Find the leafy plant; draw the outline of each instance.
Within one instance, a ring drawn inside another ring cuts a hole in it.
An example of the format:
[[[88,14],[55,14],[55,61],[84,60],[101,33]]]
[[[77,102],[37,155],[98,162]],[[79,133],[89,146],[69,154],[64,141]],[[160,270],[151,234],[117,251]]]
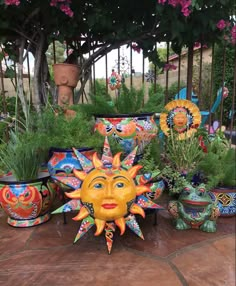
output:
[[[196,171],[201,172],[206,182],[208,189],[211,189],[217,186],[231,187],[236,185],[236,168],[235,157],[236,153],[234,149],[229,148],[229,146],[225,144],[225,141],[223,141],[217,136],[207,147],[207,153],[205,153],[201,161],[197,166]]]
[[[144,101],[144,88],[136,89],[132,86],[129,90],[124,83],[121,87],[119,93],[114,99],[109,94],[104,92],[101,88],[97,90],[96,95],[90,94],[91,104],[81,104],[79,108],[85,115],[86,113],[87,118],[91,118],[95,114],[121,114],[140,113],[142,109]]]
[[[57,114],[55,114],[55,110],[47,108],[42,112],[41,117],[34,113],[34,120],[31,121],[31,129],[35,134],[35,139],[39,142],[42,147],[41,150],[44,154],[45,158],[47,158],[48,152],[51,147],[66,148],[79,147],[77,148],[86,147],[92,147],[96,149],[100,149],[103,145],[104,138],[100,135],[93,132],[94,123],[91,118],[89,121],[84,115],[85,114],[79,112],[76,106],[70,107],[77,111],[75,116],[71,118],[66,118],[62,110],[57,110]]]
[[[203,152],[199,145],[199,141],[197,137],[196,136],[192,136],[183,140],[178,140],[177,138],[177,134],[174,133],[176,132],[171,131],[166,143],[166,158],[170,166],[181,174],[186,174],[196,168],[197,164],[198,165],[202,158],[203,154]]]
[[[187,184],[189,184],[188,180],[175,169],[167,163],[164,153],[164,145],[162,141],[158,138],[154,138],[150,143],[150,144],[145,147],[142,159],[138,163],[144,167],[140,171],[144,173],[151,172],[160,171],[158,178],[164,180],[167,186],[168,190],[170,194],[176,194],[180,193]]]
[[[0,159],[2,163],[5,173],[11,171],[17,180],[22,181],[38,178],[37,177],[40,167],[41,162],[42,164],[42,158],[39,151],[39,147],[36,143],[34,139],[32,134],[28,132],[21,134],[17,132],[11,131],[10,134],[10,138],[8,142],[4,145],[0,151]]]

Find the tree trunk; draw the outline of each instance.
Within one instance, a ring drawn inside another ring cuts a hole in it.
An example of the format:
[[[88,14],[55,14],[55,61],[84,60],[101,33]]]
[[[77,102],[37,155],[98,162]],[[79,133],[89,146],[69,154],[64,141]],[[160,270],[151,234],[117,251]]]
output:
[[[40,32],[38,44],[35,51],[34,73],[34,89],[33,104],[37,112],[40,112],[41,106],[41,97],[42,99],[41,92],[41,84],[42,86],[41,77],[42,59],[43,50],[45,43],[45,37],[43,33],[44,32]]]
[[[17,65],[17,83],[18,81],[17,90],[17,97],[18,95],[22,106],[22,109],[26,119],[27,121],[28,116],[27,101],[24,94],[23,74],[23,59],[25,43],[25,39],[24,38],[20,38],[19,41],[19,55]]]

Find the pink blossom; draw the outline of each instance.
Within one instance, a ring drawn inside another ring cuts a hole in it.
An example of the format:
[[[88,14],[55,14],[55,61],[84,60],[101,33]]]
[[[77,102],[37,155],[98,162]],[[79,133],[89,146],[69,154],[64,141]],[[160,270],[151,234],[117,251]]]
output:
[[[166,63],[164,67],[164,70],[167,71],[171,70],[175,70],[178,68],[173,64]]]
[[[5,5],[9,5],[7,6],[12,5],[18,6],[20,3],[20,1],[18,0],[5,0]]]
[[[158,0],[158,3],[164,5],[162,4],[166,4],[164,3],[168,0]]]
[[[231,32],[232,39],[236,40],[236,25],[232,27]]]
[[[72,17],[73,17],[74,13],[73,12],[68,5],[62,4],[60,6],[60,10],[66,14],[67,16]]]
[[[218,25],[216,25],[219,30],[223,30],[226,26],[226,22],[222,19],[216,24]]]
[[[165,0],[158,0],[158,3],[164,5],[166,2],[168,5],[172,5],[170,6],[175,7],[179,5],[181,6],[181,10],[182,14],[186,17],[190,15],[191,11],[189,8],[191,5],[191,0],[167,0],[169,1]]]
[[[141,50],[136,43],[133,43],[132,46],[131,46],[133,50],[139,53],[140,53]]]

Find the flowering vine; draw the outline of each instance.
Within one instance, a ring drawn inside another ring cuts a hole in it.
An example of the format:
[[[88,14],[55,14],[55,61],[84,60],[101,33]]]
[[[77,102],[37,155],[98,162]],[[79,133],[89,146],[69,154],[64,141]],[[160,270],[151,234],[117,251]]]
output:
[[[230,22],[223,19],[221,19],[217,24],[216,26],[219,30],[224,32],[224,40],[225,40],[233,44],[234,46],[236,43],[236,25],[234,25],[232,26]]]
[[[51,0],[50,5],[58,8],[65,14],[70,17],[73,17],[74,14],[70,7],[71,1],[72,0]],[[5,0],[5,5],[10,6],[19,6],[21,2],[19,1],[21,0]]]
[[[177,66],[173,64],[167,63],[164,65],[164,71],[176,70],[177,68]]]
[[[174,7],[175,7],[179,5],[181,6],[181,10],[182,14],[186,17],[190,15],[191,11],[190,7],[191,5],[191,0],[158,0],[158,3],[163,5],[166,4],[170,5]]]

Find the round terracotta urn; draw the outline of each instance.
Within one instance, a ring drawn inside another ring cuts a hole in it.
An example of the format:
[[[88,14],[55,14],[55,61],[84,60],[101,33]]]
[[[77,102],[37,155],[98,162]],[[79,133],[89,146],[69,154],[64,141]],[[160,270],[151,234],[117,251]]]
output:
[[[80,69],[78,65],[64,63],[60,63],[58,64],[54,64],[53,66],[54,76],[54,80],[56,84],[58,87],[58,104],[63,107],[72,105],[73,103],[73,91],[74,89],[77,85],[79,78]]]
[[[8,216],[7,223],[12,226],[21,228],[22,227],[29,227],[41,224],[49,220],[50,218],[50,209],[54,200],[56,192],[55,191],[55,183],[52,182],[48,173],[47,172],[43,172],[39,174],[38,179],[23,181],[16,181],[13,176],[5,176],[0,179],[0,204],[1,206]]]

